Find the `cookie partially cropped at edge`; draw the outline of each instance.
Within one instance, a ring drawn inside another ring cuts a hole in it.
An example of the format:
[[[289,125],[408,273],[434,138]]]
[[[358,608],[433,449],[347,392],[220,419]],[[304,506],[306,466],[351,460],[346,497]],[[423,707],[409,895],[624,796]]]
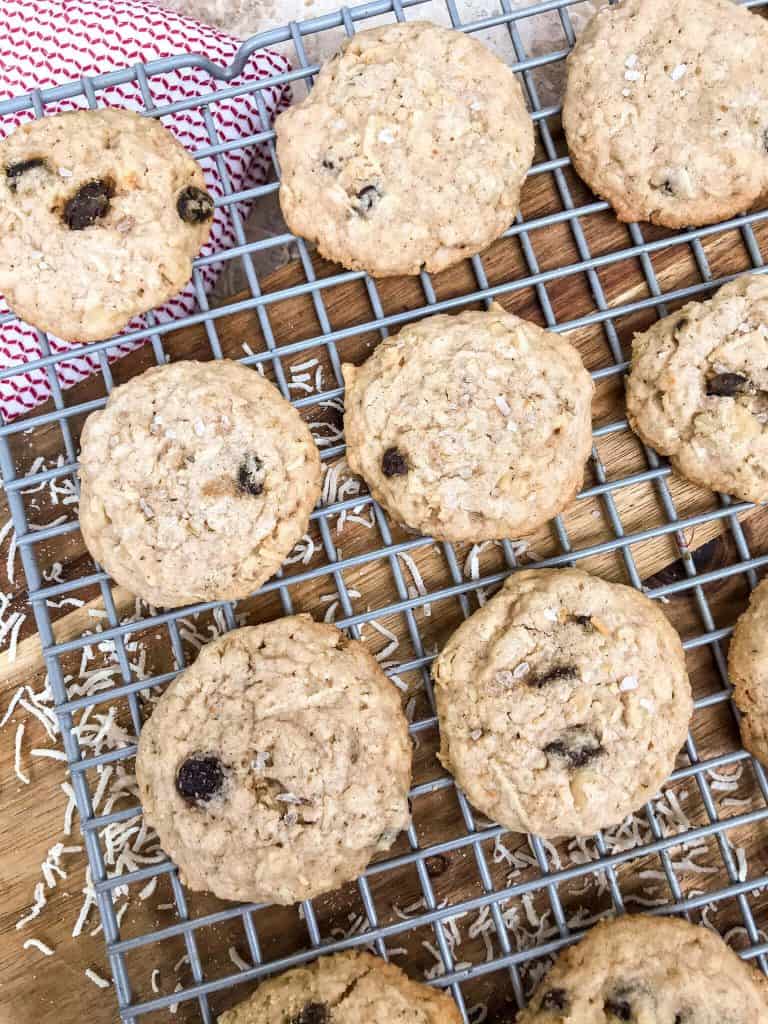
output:
[[[753,502],[768,500],[768,278],[761,275],[746,275],[722,287],[708,302],[693,302],[634,337],[631,370],[627,380],[626,401],[630,426],[645,442],[669,457],[676,471],[693,482]]]
[[[140,796],[146,819],[158,832],[162,846],[179,867],[184,883],[193,890],[208,890],[225,899],[288,904],[324,893],[359,876],[376,852],[386,850],[409,821],[408,794],[411,772],[411,746],[398,692],[363,645],[329,625],[317,624],[304,614],[233,631],[203,647],[196,661],[168,686],[141,732],[136,767]]]
[[[729,674],[734,687],[733,698],[742,715],[740,722],[740,729],[743,745],[755,756],[768,766],[768,579],[764,579],[752,593],[748,609],[738,618],[730,645],[728,659]]]
[[[249,595],[270,577],[303,535],[320,490],[320,458],[311,433],[295,409],[260,374],[233,361],[180,361],[148,370],[113,390],[104,409],[88,416],[81,437],[80,472],[81,486],[80,525],[87,548],[117,582],[154,605],[175,606],[210,600],[234,600]]]
[[[581,34],[568,61],[563,123],[574,168],[587,184],[610,203],[621,221],[647,220],[670,227],[698,226],[741,214],[768,192],[768,67],[764,59],[768,41],[768,21],[731,0],[626,0],[600,10]]]
[[[306,966],[297,967],[262,983],[251,997],[220,1016],[218,1024],[351,1024],[460,1024],[462,1018],[455,1002],[446,992],[412,980],[398,967],[366,952],[349,951],[329,956],[323,956]]]
[[[455,631],[432,667],[441,737],[440,759],[479,810],[511,830],[548,836],[585,835],[618,822],[653,796],[673,769],[676,755],[685,740],[692,711],[691,692],[681,640],[661,610],[639,591],[572,569],[518,571],[508,578],[502,590]]]
[[[594,386],[577,350],[564,339],[495,306],[488,312],[466,311],[457,315],[436,315],[404,327],[397,335],[382,342],[362,366],[343,365],[346,386],[344,422],[349,465],[365,479],[373,495],[393,517],[416,531],[453,541],[495,539],[530,533],[563,509],[573,498],[583,483],[584,464],[591,450],[591,402]]]
[[[159,121],[121,108],[69,112],[24,123],[0,144],[0,289],[13,311],[30,324],[73,342],[90,342],[105,339],[122,329],[133,316],[151,309],[180,292],[192,275],[192,260],[209,237],[214,208],[201,168]]]
[[[680,1024],[763,1024],[768,1018],[768,984],[759,969],[743,961],[713,930],[676,918],[628,915],[598,923],[578,943],[563,950],[535,990],[528,1007],[518,1017],[518,1024],[613,1024],[620,1021]]]
[[[377,277],[439,271],[483,249],[508,228],[518,210],[521,187],[534,156],[533,128],[518,82],[512,70],[472,36],[424,21],[385,25],[357,33],[323,67],[308,98],[278,116],[275,126],[281,172],[280,205],[291,231],[315,243],[322,255],[352,269],[362,269]]]

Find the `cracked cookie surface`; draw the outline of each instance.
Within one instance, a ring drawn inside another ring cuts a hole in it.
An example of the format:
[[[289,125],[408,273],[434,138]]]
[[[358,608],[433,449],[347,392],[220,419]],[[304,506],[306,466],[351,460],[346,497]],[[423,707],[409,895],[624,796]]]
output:
[[[730,644],[728,659],[729,674],[734,687],[733,698],[741,713],[740,732],[745,748],[768,766],[768,580],[764,579],[751,595],[748,609],[742,614],[737,622]]]
[[[218,1024],[361,1024],[365,1022],[380,1024],[460,1024],[461,1018],[456,1004],[447,993],[412,980],[398,967],[366,952],[351,951],[320,958],[308,965],[296,968],[262,983],[252,997],[220,1016]]]
[[[376,499],[398,520],[411,528],[442,539],[476,541],[528,534],[562,510],[573,498],[583,482],[584,464],[591,448],[591,402],[594,386],[577,350],[564,339],[495,306],[489,311],[427,317],[381,343],[361,367],[344,364],[346,453],[351,468],[365,479]]]
[[[141,732],[136,768],[143,811],[190,889],[212,891],[221,898],[287,904],[324,893],[358,876],[377,852],[386,850],[409,821],[408,797],[412,749],[397,690],[364,647],[329,625],[314,623],[309,616],[292,616],[264,625],[237,629],[203,647],[195,663],[170,684]]]
[[[441,735],[440,759],[479,810],[509,829],[548,836],[585,835],[618,822],[651,798],[673,769],[676,754],[685,741],[693,704],[680,638],[659,608],[636,589],[608,582],[575,569],[515,571],[500,592],[455,631],[432,667]]]
[[[309,516],[320,491],[320,458],[310,432],[295,409],[258,373],[229,360],[205,362],[182,361],[152,368],[113,390],[104,409],[89,415],[81,436],[80,474],[81,486],[80,525],[87,548],[118,583],[154,605],[175,606],[210,600],[234,600],[254,592],[277,568],[306,530]]]
[[[208,238],[214,207],[200,167],[158,120],[117,108],[64,113],[25,123],[0,144],[0,289],[14,312],[33,325],[70,341],[88,342],[106,339],[123,328],[133,315],[147,311],[177,294],[191,278],[192,261]]]
[[[409,22],[357,32],[323,67],[309,96],[276,118],[277,151],[282,173],[280,203],[287,222],[293,232],[317,243],[320,254],[347,267],[381,276],[438,271],[482,250],[508,228],[518,210],[521,185],[534,157],[533,129],[515,73],[473,37],[426,22]]]
[[[631,369],[627,382],[627,413],[632,428],[648,444],[670,458],[675,470],[691,481],[756,503],[768,499],[768,280],[762,276],[746,275],[722,287],[709,301],[691,303],[634,337]]]
[[[581,34],[568,61],[563,123],[575,169],[594,191],[610,202],[622,221],[646,220],[671,227],[695,226],[722,220],[745,211],[768,190],[768,72],[764,58],[768,42],[768,21],[729,0],[626,0],[600,10]]]
[[[768,1017],[768,982],[758,969],[746,963],[712,930],[680,919],[629,915],[598,923],[578,943],[561,952],[550,971],[543,977],[517,1024],[617,1024],[622,1021],[646,1024],[762,1024]]]

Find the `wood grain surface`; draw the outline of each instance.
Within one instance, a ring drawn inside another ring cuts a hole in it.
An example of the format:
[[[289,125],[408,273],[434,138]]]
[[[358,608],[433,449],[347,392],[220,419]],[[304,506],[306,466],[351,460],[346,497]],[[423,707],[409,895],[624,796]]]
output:
[[[71,837],[61,836],[66,768],[58,761],[31,757],[30,749],[49,745],[36,721],[18,709],[0,737],[0,1019],[19,1024],[99,1024],[117,1019],[115,992],[97,988],[83,975],[86,967],[110,976],[95,910],[80,939],[70,938],[84,887],[84,854],[64,858],[68,876],[48,891],[48,905],[37,919],[18,931],[16,921],[28,909],[46,852],[56,841],[80,842],[76,823]],[[625,534],[633,535],[667,523],[658,481],[643,479],[613,491],[609,500],[597,493],[578,499],[562,518],[569,542],[583,568],[626,583],[631,567],[652,587],[682,580],[681,544],[688,546],[700,571],[707,572],[739,560],[728,521],[718,518],[581,558],[579,553],[613,537],[609,514],[617,512]],[[650,297],[639,257],[609,259],[590,282],[582,271],[547,281],[539,289],[519,283],[536,268],[545,273],[581,259],[570,225],[561,222],[498,241],[482,257],[488,283],[507,287],[497,298],[507,309],[544,324],[543,298],[559,322],[571,323],[596,312],[595,280],[611,309]],[[373,313],[363,279],[324,286],[321,308],[309,293],[286,299],[284,289],[307,281],[308,267],[297,260],[267,278],[261,287],[271,297],[262,314],[218,308],[214,339],[226,357],[264,350],[266,323],[279,348],[322,335],[323,316],[334,331],[350,330],[337,345],[342,360],[362,361],[380,336],[363,328]],[[309,566],[291,565],[285,575],[293,609],[322,617],[336,591],[331,575],[292,583],[295,576],[334,557],[362,559],[342,572],[355,612],[381,608],[400,597],[391,559],[372,554],[390,539],[379,528],[331,519],[326,537],[313,525],[316,552]],[[624,418],[622,373],[609,371],[614,362],[603,323],[576,326],[569,333],[591,371],[606,370],[599,380],[593,411],[596,428],[620,424],[595,440],[598,462],[589,467],[586,489],[642,473],[649,467],[642,446],[621,424]],[[716,230],[703,239],[699,254],[686,244],[662,244],[648,257],[665,292],[699,283],[703,256],[713,277],[750,269],[745,237],[739,230]],[[408,628],[416,623],[426,653],[436,650],[477,599],[416,603],[410,620],[403,612],[379,618],[401,641],[394,658],[402,662],[420,655]],[[163,994],[189,979],[183,940],[177,936],[126,956],[137,999],[152,998],[152,970]],[[484,891],[471,845],[429,861],[435,902],[457,903]],[[0,653],[0,716],[20,684],[41,690],[46,674],[31,615],[27,612],[14,661]],[[414,818],[421,847],[466,833],[458,804],[450,786],[414,800]],[[693,869],[680,849],[672,849],[680,895],[715,891],[729,881],[716,840],[703,840]],[[243,925],[237,919],[197,932],[207,981],[235,972],[228,947],[250,958]],[[738,734],[728,702],[717,702],[696,712],[692,730],[702,759],[738,751]],[[308,945],[307,928],[294,907],[254,914],[265,960]],[[388,923],[421,895],[416,871],[408,866],[369,877],[379,923]],[[720,814],[729,818],[765,805],[750,761],[736,760],[722,770],[736,781],[712,794]],[[148,901],[132,896],[120,930],[123,939],[165,927],[175,921],[167,878]],[[614,875],[625,897],[672,899],[658,856],[646,856],[618,867]],[[47,423],[12,437],[17,474],[25,474],[41,454],[50,467],[64,450],[61,428]],[[104,604],[97,586],[77,590],[84,606],[50,607],[57,641],[79,638],[97,623]],[[416,539],[393,526],[392,540],[413,539],[411,554],[431,594],[457,581],[444,546]],[[746,602],[749,581],[741,571],[702,589],[717,628],[730,627]],[[512,987],[507,972],[500,971],[464,984],[466,1004],[488,1003],[490,1021],[513,1019]],[[61,562],[63,579],[76,579],[93,570],[78,531],[36,546],[41,569]],[[349,929],[364,908],[354,884],[314,904],[323,940]],[[581,219],[592,256],[617,254],[635,241],[608,211]],[[386,316],[418,312],[432,297],[418,278],[381,281],[377,292]],[[768,872],[768,827],[762,822],[729,830],[730,845],[744,851],[749,879]],[[435,961],[424,942],[435,944],[434,931],[426,926],[389,942],[395,960],[417,977]],[[568,915],[584,906],[598,912],[611,906],[609,877],[559,885],[560,897]],[[683,521],[718,510],[717,497],[662,470],[678,515]],[[527,222],[564,208],[552,175],[531,177],[523,196]],[[701,600],[690,590],[671,596],[664,608],[685,640],[702,634]],[[211,338],[202,325],[165,335],[164,348],[172,358],[211,358]],[[721,691],[713,647],[691,648],[687,658],[697,698]],[[450,300],[477,290],[476,268],[469,261],[432,279],[436,300]],[[146,652],[146,671],[163,671],[173,666],[166,630],[139,630],[133,638]],[[24,498],[30,520],[37,525],[75,516],[75,505],[54,504],[46,488]],[[415,783],[443,777],[435,755],[437,732],[431,725],[418,733]],[[739,516],[752,555],[768,554],[768,512],[750,509]],[[670,787],[692,825],[706,824],[707,818],[696,781],[688,777]],[[241,621],[264,621],[283,613],[276,591],[240,604]],[[325,391],[336,387],[328,350],[322,339],[305,351],[284,354],[283,368],[317,357],[323,367]],[[611,321],[626,355],[633,331],[655,319],[651,307],[616,316]],[[148,345],[111,368],[117,385],[155,362]],[[560,554],[561,538],[548,526],[529,538],[528,559]],[[743,923],[738,902],[729,898],[710,911],[708,919],[724,932]],[[417,722],[431,715],[418,670],[403,674]],[[547,891],[539,889],[527,906],[516,897],[507,906],[523,923],[548,910]],[[311,403],[303,412],[329,438],[341,419],[336,409]],[[104,396],[104,381],[96,377],[65,394],[67,408]],[[491,841],[480,844],[494,886],[506,885],[513,867],[494,857]],[[25,611],[26,583],[16,558],[13,579],[4,581],[14,610]],[[20,721],[26,721],[22,762],[31,784],[23,785],[13,773],[14,736]],[[483,575],[504,569],[504,552],[490,545],[479,556]],[[210,896],[188,893],[189,914],[196,918],[222,906]],[[481,936],[461,944],[458,959],[481,963],[487,954]],[[175,1017],[160,1011],[141,1020],[197,1020],[196,1004],[182,1002]],[[760,926],[768,928],[765,893],[746,896]],[[250,989],[247,984],[211,997],[217,1012]],[[121,588],[112,588],[118,614],[131,614],[135,600]],[[340,269],[314,258],[311,273],[330,282]],[[21,946],[31,936],[56,949],[52,958]],[[564,171],[578,205],[594,201],[578,182]],[[378,653],[387,640],[368,625],[362,638]],[[530,852],[524,837],[509,835],[503,840],[510,851]],[[754,226],[755,242],[765,256],[768,230],[761,221]],[[525,864],[513,881],[535,876],[537,868]],[[470,548],[458,546],[455,559],[460,572]],[[556,851],[566,865],[574,853],[562,842]],[[76,439],[84,416],[67,417]],[[646,238],[664,242],[664,232],[644,228]],[[7,564],[10,536],[0,550],[0,564]],[[408,852],[407,840],[401,836],[392,853]],[[407,584],[413,584],[407,566],[400,564]],[[115,701],[122,721],[126,701]]]

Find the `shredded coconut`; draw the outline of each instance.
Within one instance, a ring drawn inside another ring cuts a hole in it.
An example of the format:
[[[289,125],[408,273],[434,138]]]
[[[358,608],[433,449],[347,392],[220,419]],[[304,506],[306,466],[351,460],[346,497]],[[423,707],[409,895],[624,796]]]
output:
[[[16,775],[23,784],[30,784],[30,778],[21,770],[21,763],[22,743],[25,730],[25,722],[18,723],[15,735],[14,756],[14,769]]]
[[[84,972],[85,976],[96,986],[103,989],[109,987],[110,981],[106,979],[90,968],[86,968]]]
[[[228,948],[228,954],[231,961],[240,972],[250,970],[253,965],[244,960],[239,954],[234,946],[230,945]]]
[[[371,626],[375,631],[386,638],[389,642],[382,650],[375,655],[376,660],[380,662],[388,658],[398,649],[400,642],[398,638],[391,630],[384,626],[375,619],[370,619],[367,624]]]
[[[48,902],[45,895],[43,882],[37,882],[34,888],[34,903],[29,912],[24,916],[18,920],[15,927],[18,931],[30,921],[39,916],[40,912]]]
[[[45,956],[54,956],[55,950],[37,938],[28,938],[23,944],[23,949],[35,948]]]

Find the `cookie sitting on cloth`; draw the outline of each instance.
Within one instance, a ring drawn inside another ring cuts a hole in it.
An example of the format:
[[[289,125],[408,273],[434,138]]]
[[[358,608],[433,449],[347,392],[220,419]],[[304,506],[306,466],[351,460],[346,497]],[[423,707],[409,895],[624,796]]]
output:
[[[7,41],[0,76],[0,101],[37,89],[43,90],[74,80],[80,75],[93,76],[180,53],[202,54],[222,67],[233,60],[241,41],[216,29],[161,8],[150,0],[8,0],[0,6],[0,36]],[[191,155],[215,142],[226,143],[265,129],[254,95],[246,94],[225,99],[208,106],[217,138],[211,140],[200,108],[183,109],[161,120]],[[0,380],[0,412],[6,422],[29,411],[50,397],[51,384],[44,366]],[[159,108],[215,91],[217,83],[204,68],[186,67],[147,79],[151,102]],[[270,170],[267,148],[250,146],[226,151],[221,156],[231,191],[238,192],[266,182]],[[38,332],[20,320],[12,319],[0,324],[0,368],[6,369],[39,359],[43,353]],[[256,52],[230,86],[259,81],[290,69],[284,57],[267,50]],[[98,105],[144,111],[145,100],[138,80],[97,90]],[[55,365],[60,387],[70,387],[100,369],[97,354],[80,354]],[[237,244],[227,207],[217,207],[209,240],[200,254],[206,256]],[[158,322],[167,322],[191,314],[197,305],[193,282],[154,313]],[[261,90],[267,117],[270,121],[290,100],[288,88],[272,84]],[[216,200],[226,193],[214,156],[200,159],[209,192]],[[0,117],[0,137],[4,137],[35,115],[31,107]],[[44,104],[45,115],[86,107],[84,96]],[[199,278],[206,292],[213,288],[220,265],[208,264],[199,269]],[[112,362],[143,344],[143,340],[120,342],[107,351]],[[49,335],[51,352],[63,352],[71,345]],[[130,321],[128,331],[147,326],[143,316]],[[237,203],[238,212],[244,216],[250,203]],[[0,314],[8,308],[0,298]]]

